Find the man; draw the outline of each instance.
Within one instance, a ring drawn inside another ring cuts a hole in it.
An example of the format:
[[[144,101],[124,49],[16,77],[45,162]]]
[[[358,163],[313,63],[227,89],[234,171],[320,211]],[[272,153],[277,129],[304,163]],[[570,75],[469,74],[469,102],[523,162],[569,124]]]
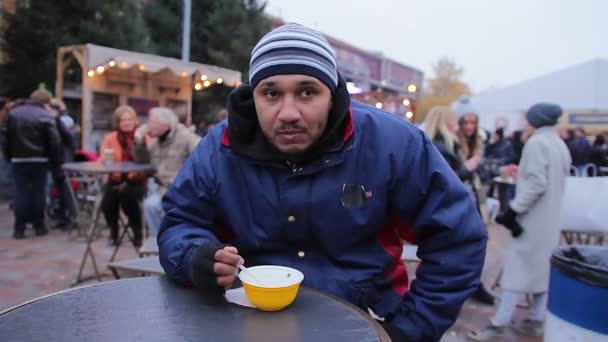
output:
[[[135,160],[139,162],[149,162],[156,170],[155,179],[159,187],[144,199],[143,205],[144,215],[151,234],[157,235],[163,214],[161,203],[161,198],[164,194],[184,162],[197,145],[200,139],[197,135],[193,133],[185,126],[178,123],[178,117],[169,109],[161,106],[150,109],[147,124],[143,125],[136,131],[134,151]],[[144,137],[148,133],[152,138],[146,146]]]
[[[502,292],[500,305],[490,325],[483,330],[470,333],[469,337],[478,341],[492,341],[513,335],[510,327],[513,314],[521,294],[531,294],[533,298],[533,307],[528,318],[513,327],[516,332],[540,336],[543,332],[543,324],[547,301],[547,293],[549,284],[550,262],[552,250],[558,245],[560,236],[560,216],[555,214],[560,212],[562,198],[571,160],[567,147],[558,134],[555,126],[562,113],[562,108],[554,104],[539,103],[533,106],[526,113],[527,124],[526,132],[530,137],[524,147],[516,184],[516,194],[506,210],[495,219],[510,230],[514,238],[509,246],[501,279]]]
[[[304,272],[303,285],[331,293],[383,319],[385,328],[395,341],[437,341],[456,318],[464,301],[478,286],[487,237],[480,218],[465,188],[424,133],[398,117],[350,99],[344,79],[338,74],[333,50],[321,34],[298,24],[287,24],[272,31],[262,38],[252,52],[249,82],[234,90],[228,100],[229,118],[217,124],[188,159],[163,199],[165,215],[159,236],[160,260],[168,276],[179,283],[191,283],[207,294],[222,292],[233,285],[238,264],[254,265],[269,264],[290,266]],[[409,292],[407,273],[401,258],[403,238],[416,243],[422,263]]]
[[[61,172],[62,152],[60,137],[54,119],[48,111],[48,107],[52,96],[48,91],[39,89],[32,93],[29,100],[11,109],[2,127],[2,143],[6,157],[12,163],[16,189],[15,193],[14,212],[15,219],[14,228],[14,239],[25,239],[26,222],[32,223],[37,236],[45,235],[47,231],[45,224],[45,216],[47,173],[49,169],[55,176]]]
[[[60,137],[62,148],[62,154],[63,162],[72,162],[73,160],[75,151],[74,146],[74,136],[71,130],[74,125],[73,119],[67,114],[65,104],[60,99],[52,98],[48,109],[55,119],[55,123]],[[57,189],[58,197],[58,206],[53,214],[57,222],[52,228],[57,229],[68,229],[72,222],[71,215],[74,211],[73,205],[64,172],[59,172],[53,176],[53,183]]]

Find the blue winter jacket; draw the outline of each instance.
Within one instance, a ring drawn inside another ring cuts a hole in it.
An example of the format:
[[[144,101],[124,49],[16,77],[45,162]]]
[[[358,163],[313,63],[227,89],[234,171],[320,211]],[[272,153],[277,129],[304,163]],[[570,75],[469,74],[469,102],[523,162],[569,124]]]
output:
[[[169,277],[179,282],[188,283],[191,260],[196,247],[208,240],[231,244],[237,247],[247,266],[271,264],[293,267],[304,273],[303,285],[328,292],[387,319],[417,341],[436,341],[456,319],[463,303],[477,288],[484,259],[487,235],[475,206],[464,186],[423,132],[396,116],[361,103],[353,101],[344,147],[303,165],[249,160],[236,154],[231,148],[226,132],[226,120],[216,126],[189,157],[163,199],[165,215],[158,238],[161,264]],[[418,256],[422,261],[409,290],[406,269],[400,257],[404,238],[418,245]]]

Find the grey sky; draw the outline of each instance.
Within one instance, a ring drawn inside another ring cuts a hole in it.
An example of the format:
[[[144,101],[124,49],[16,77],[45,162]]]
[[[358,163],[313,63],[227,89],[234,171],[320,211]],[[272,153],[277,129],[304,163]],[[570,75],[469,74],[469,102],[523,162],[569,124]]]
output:
[[[267,0],[267,12],[288,21],[294,21],[317,29],[325,33],[370,51],[381,51],[388,57],[423,70],[426,76],[431,75],[432,65],[440,56],[449,56],[465,69],[464,79],[476,93],[490,87],[505,86],[595,58],[608,58],[608,0],[512,0],[508,1],[476,0],[372,0]]]

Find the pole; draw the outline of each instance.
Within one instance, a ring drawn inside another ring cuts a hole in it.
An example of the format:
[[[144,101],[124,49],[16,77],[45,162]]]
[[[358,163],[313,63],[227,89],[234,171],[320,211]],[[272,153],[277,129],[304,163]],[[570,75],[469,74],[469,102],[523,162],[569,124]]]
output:
[[[187,62],[190,58],[190,37],[191,15],[191,0],[183,0],[183,28],[182,51],[182,60]]]

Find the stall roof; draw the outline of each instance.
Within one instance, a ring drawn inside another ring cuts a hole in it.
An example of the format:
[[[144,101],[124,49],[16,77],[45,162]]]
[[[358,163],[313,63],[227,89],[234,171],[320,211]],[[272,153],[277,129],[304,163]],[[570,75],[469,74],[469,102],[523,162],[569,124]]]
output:
[[[123,50],[90,44],[86,44],[87,56],[87,68],[93,70],[100,66],[109,67],[111,61],[116,62],[115,67],[122,69],[129,69],[136,66],[141,70],[146,72],[155,73],[167,69],[177,75],[186,77],[198,74],[201,75],[206,75],[209,80],[214,81],[219,78],[223,79],[224,83],[230,86],[234,86],[241,83],[241,72],[216,66],[192,62],[185,62],[178,59],[136,52]]]

